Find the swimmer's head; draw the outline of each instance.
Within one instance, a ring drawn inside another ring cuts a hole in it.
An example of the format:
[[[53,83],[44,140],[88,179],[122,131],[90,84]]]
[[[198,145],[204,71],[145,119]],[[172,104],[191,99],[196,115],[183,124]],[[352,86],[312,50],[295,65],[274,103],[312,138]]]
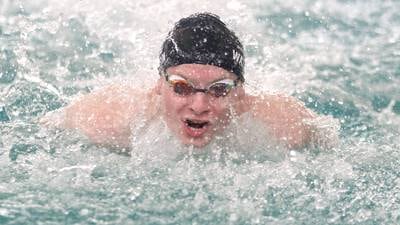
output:
[[[177,22],[174,27],[169,33],[167,38],[163,43],[160,55],[160,61],[159,72],[163,75],[167,68],[183,64],[200,64],[216,66],[224,69],[236,75],[240,81],[244,82],[244,60],[243,47],[238,38],[233,32],[226,27],[226,24],[221,21],[218,16],[208,13],[198,13],[182,19]]]

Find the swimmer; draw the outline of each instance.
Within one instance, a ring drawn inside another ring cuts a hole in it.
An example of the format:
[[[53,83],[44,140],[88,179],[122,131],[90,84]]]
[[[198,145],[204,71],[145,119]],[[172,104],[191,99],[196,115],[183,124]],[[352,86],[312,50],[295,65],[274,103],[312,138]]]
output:
[[[137,118],[142,117],[141,122],[149,123],[153,120],[163,120],[168,128],[182,144],[201,148],[207,145],[216,135],[221,134],[234,119],[244,114],[248,114],[268,129],[270,134],[278,141],[289,148],[297,149],[306,147],[314,142],[318,127],[309,122],[319,118],[316,114],[307,108],[299,101],[292,97],[281,95],[269,95],[255,96],[247,94],[243,85],[245,81],[244,72],[245,59],[242,45],[238,38],[218,16],[208,13],[198,13],[182,19],[177,22],[162,45],[160,56],[159,72],[160,78],[151,90],[143,90],[122,84],[115,84],[84,96],[71,104],[60,110],[58,125],[64,128],[77,130],[87,136],[93,143],[120,148],[130,148],[132,126],[139,126]],[[42,121],[48,122],[54,119],[50,116],[46,116]],[[330,136],[336,137],[336,133]]]

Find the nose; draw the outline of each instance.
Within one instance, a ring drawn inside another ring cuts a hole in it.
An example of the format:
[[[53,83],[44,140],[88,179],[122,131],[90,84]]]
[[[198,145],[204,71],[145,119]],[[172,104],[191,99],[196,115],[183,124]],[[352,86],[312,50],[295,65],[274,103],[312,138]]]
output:
[[[190,109],[191,111],[197,115],[201,115],[206,114],[210,111],[210,106],[208,97],[206,93],[198,92],[191,96]]]

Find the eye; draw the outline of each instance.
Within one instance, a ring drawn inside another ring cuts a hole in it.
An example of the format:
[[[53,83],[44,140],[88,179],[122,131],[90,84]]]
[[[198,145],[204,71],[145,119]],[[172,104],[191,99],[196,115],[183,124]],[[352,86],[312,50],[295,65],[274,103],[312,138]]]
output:
[[[193,90],[192,86],[185,81],[184,80],[181,80],[177,81],[173,81],[173,84],[172,82],[174,92],[180,95],[187,95],[191,94]]]
[[[224,79],[211,84],[208,89],[210,94],[215,97],[223,97],[229,94],[230,90],[234,87],[235,87],[235,81],[231,79]]]
[[[173,90],[176,94],[184,96],[187,95],[191,94],[193,92],[193,88],[191,84],[184,78],[178,75],[172,74],[167,76],[167,82],[172,86]]]
[[[217,83],[210,86],[209,91],[213,96],[218,97],[226,96],[229,92],[232,86],[229,85],[225,83]]]

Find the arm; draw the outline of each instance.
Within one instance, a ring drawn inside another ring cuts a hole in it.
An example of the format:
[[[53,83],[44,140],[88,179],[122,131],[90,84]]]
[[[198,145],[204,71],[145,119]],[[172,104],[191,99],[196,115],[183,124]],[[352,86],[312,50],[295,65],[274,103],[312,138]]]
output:
[[[94,92],[87,95],[83,96],[66,107],[62,111],[57,117],[59,117],[58,126],[62,128],[75,129],[87,136],[93,143],[103,145],[118,147],[128,147],[130,143],[130,122],[146,107],[146,103],[152,92],[147,93],[139,91],[130,87],[121,85],[122,86],[111,86]],[[52,118],[45,118],[46,121]]]
[[[253,116],[261,121],[269,128],[272,135],[282,142],[290,148],[301,148],[309,146],[313,144],[318,143],[327,147],[333,147],[334,143],[337,139],[337,134],[335,129],[330,129],[331,135],[330,140],[324,141],[320,139],[325,137],[318,137],[322,133],[316,125],[317,120],[322,117],[318,116],[310,110],[305,107],[300,101],[292,97],[280,95],[264,95],[262,96],[247,96],[247,100],[250,107],[249,111],[253,114]]]

